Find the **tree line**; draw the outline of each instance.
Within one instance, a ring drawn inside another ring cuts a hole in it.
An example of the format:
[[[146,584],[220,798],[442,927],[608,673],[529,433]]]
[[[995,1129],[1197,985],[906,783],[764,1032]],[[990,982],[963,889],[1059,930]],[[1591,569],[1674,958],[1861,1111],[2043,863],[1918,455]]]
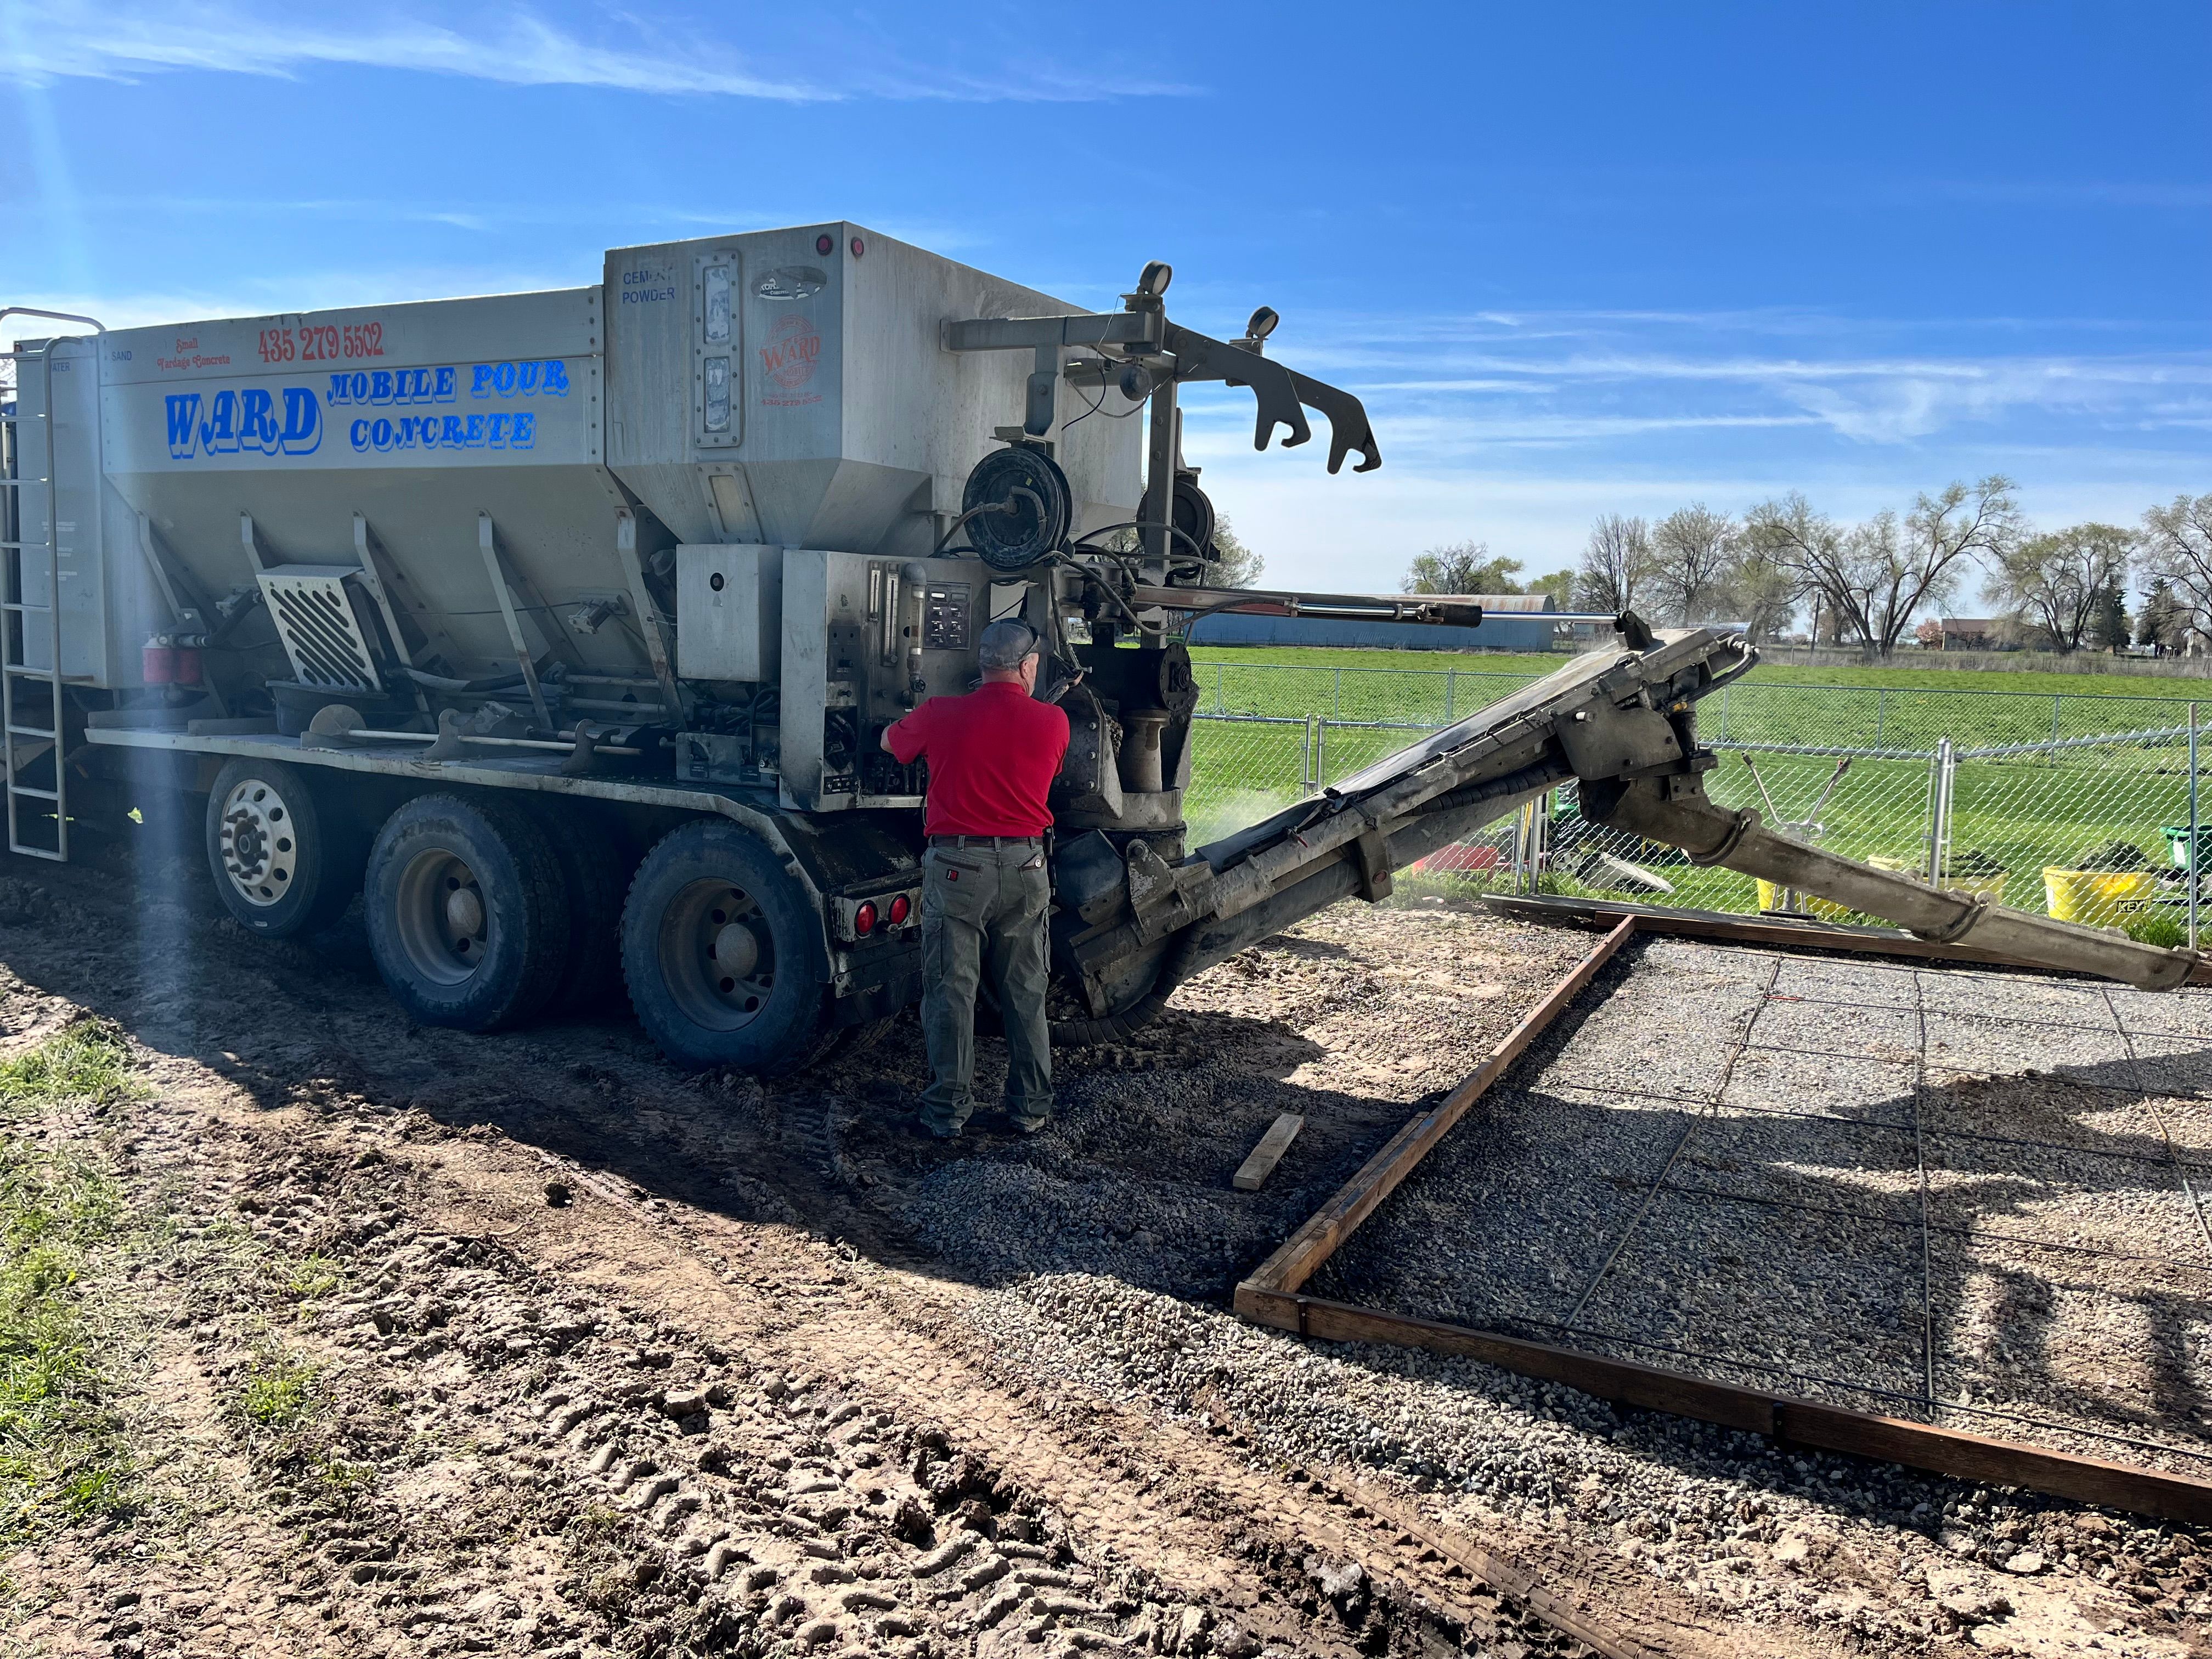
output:
[[[1656,521],[1611,514],[1597,519],[1575,568],[1521,583],[1522,562],[1493,556],[1477,541],[1432,549],[1415,559],[1407,578],[1410,591],[1462,593],[1553,592],[1565,609],[1616,613],[1629,609],[1664,625],[1724,621],[1744,624],[1755,640],[1773,638],[1806,614],[1811,639],[1887,659],[1909,633],[1929,644],[1940,638],[1930,615],[1953,606],[1974,577],[2016,641],[2067,653],[2141,644],[2162,652],[2182,649],[2192,633],[2212,637],[2212,493],[2149,508],[2134,528],[2089,522],[2039,534],[2022,518],[2012,480],[1996,475],[1917,495],[1911,507],[1846,524],[1819,511],[1798,491],[1758,503],[1737,517],[1695,502]],[[2130,617],[2125,604],[2131,578],[2146,589],[2139,611]]]

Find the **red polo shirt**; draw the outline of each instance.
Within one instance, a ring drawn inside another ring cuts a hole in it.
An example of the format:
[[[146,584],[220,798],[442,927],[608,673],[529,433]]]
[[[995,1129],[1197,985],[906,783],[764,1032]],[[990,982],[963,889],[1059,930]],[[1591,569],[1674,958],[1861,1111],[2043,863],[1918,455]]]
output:
[[[930,768],[924,830],[927,835],[1039,836],[1053,823],[1046,797],[1069,745],[1069,719],[1058,706],[1036,700],[1016,682],[995,680],[965,696],[933,697],[888,729],[890,750],[903,765],[925,757]]]

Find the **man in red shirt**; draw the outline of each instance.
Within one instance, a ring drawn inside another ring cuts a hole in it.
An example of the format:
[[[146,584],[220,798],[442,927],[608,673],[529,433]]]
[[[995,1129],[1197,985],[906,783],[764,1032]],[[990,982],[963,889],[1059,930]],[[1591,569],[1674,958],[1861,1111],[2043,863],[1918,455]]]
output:
[[[1060,707],[1035,699],[1040,639],[1026,623],[1006,618],[985,628],[979,643],[982,686],[965,696],[933,698],[882,732],[881,746],[905,765],[926,758],[929,767],[921,918],[924,985],[921,1016],[933,1077],[922,1097],[921,1123],[939,1139],[957,1138],[973,1110],[974,1012],[978,988],[986,974],[1004,1018],[1009,1063],[1002,1106],[1013,1127],[1026,1134],[1045,1126],[1051,1109],[1051,1061],[1046,1005],[1049,965],[1045,919],[1050,897],[1042,836],[1053,822],[1046,797],[1069,746],[1069,721]]]

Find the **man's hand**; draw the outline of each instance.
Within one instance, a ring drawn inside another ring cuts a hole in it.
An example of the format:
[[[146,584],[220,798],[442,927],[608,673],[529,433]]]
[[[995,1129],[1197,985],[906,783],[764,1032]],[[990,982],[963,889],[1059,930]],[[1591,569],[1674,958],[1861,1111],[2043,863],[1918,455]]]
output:
[[[896,722],[883,726],[879,732],[878,742],[879,747],[884,752],[896,755],[891,743],[890,733]]]

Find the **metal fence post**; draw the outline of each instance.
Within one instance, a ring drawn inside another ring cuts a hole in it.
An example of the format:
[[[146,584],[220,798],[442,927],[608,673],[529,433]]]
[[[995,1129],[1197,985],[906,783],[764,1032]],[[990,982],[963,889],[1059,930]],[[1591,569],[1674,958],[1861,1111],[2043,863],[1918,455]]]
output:
[[[1724,687],[1721,724],[1722,727],[1720,740],[1724,743],[1729,741],[1730,733],[1730,715],[1733,685]]]
[[[2198,750],[2197,704],[2193,701],[2188,704],[2188,866],[2187,945],[2193,951],[2198,946],[2198,889],[2199,875],[2197,837],[2199,828]]]
[[[2056,743],[2060,740],[2061,732],[2061,721],[2060,714],[2063,694],[2054,693],[2051,729],[2051,742]]]
[[[1340,665],[1334,669],[1333,717],[1340,720],[1343,716],[1341,700],[1344,671]]]
[[[1223,699],[1223,665],[1217,661],[1215,678],[1215,693],[1214,709],[1217,714],[1225,713],[1225,707]]]
[[[1445,724],[1453,724],[1455,718],[1454,709],[1455,706],[1456,671],[1447,669],[1446,673],[1447,683],[1444,711]]]
[[[1938,740],[1939,786],[1937,805],[1937,830],[1930,866],[1930,884],[1942,888],[1947,870],[1952,836],[1953,802],[1957,761],[1951,739],[1946,736]]]
[[[1302,757],[1302,793],[1309,792],[1317,785],[1318,778],[1317,753],[1318,749],[1317,729],[1319,716],[1310,714],[1306,718]]]
[[[1930,766],[1926,796],[1922,869],[1932,875],[1935,866],[1936,845],[1940,823],[1942,765],[1942,747],[1940,740],[1938,748],[1930,757]]]

